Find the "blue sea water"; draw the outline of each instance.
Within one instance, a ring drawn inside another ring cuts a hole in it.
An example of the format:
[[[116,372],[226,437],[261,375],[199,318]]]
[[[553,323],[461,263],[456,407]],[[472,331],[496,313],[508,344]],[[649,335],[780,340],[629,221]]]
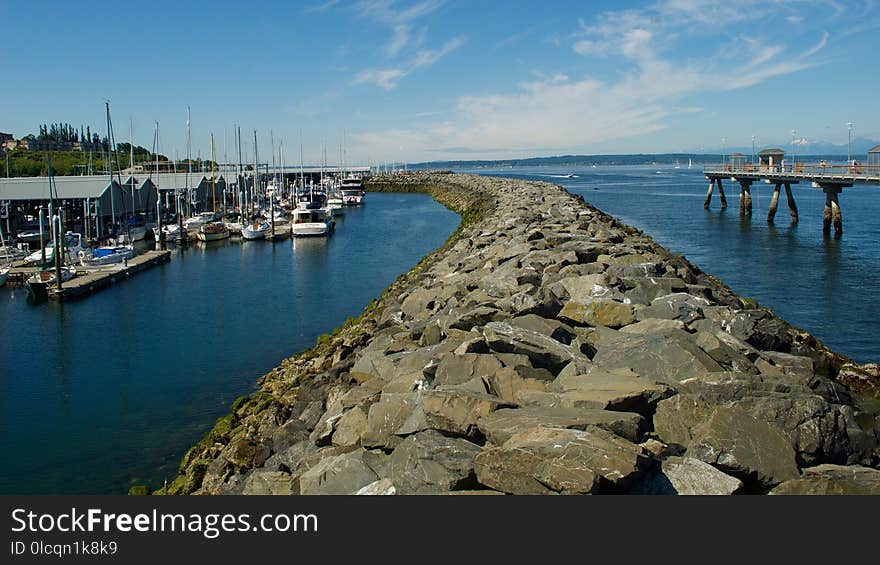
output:
[[[0,288],[0,454],[0,493],[125,493],[131,484],[148,484],[155,488],[174,475],[182,455],[223,415],[236,397],[254,390],[256,380],[285,358],[314,344],[317,336],[341,325],[346,318],[357,315],[394,280],[443,243],[459,224],[459,217],[425,195],[369,193],[363,207],[348,209],[332,237],[289,240],[274,243],[226,241],[195,245],[173,256],[171,261],[80,300],[66,303],[28,304],[24,288]]]
[[[783,190],[774,223],[766,222],[773,185],[752,185],[753,216],[739,216],[739,184],[724,182],[729,208],[722,210],[716,188],[709,211],[702,207],[709,184],[696,164],[692,170],[668,165],[578,167],[563,169],[544,167],[482,168],[469,171],[481,174],[533,179],[559,184],[591,204],[652,236],[654,240],[724,281],[740,295],[753,298],[794,325],[812,333],[832,349],[861,363],[880,362],[880,319],[877,308],[880,284],[880,224],[876,220],[880,211],[880,187],[864,185],[846,189],[840,196],[844,231],[841,237],[822,235],[822,218],[825,196],[821,190],[804,183],[791,186],[799,211],[799,223],[791,222]]]

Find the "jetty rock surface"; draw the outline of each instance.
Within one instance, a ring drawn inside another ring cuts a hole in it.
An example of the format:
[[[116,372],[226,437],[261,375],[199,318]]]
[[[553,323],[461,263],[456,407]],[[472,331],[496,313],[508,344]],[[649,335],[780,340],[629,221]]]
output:
[[[177,476],[155,494],[588,494],[880,493],[877,366],[858,366],[688,262],[558,186],[550,183],[437,172],[374,177],[367,186],[370,191],[427,192],[462,216],[462,224],[444,246],[401,277],[355,319],[259,379],[259,391],[240,399],[183,459]]]

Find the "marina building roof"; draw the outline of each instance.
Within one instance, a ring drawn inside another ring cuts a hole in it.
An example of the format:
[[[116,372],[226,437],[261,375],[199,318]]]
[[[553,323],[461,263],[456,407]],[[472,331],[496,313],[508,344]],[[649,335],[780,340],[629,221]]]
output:
[[[98,198],[107,190],[109,183],[107,176],[65,176],[53,177],[52,179],[58,198],[63,199],[75,199]],[[49,200],[49,177],[27,177],[25,178],[12,178],[0,179],[0,200]]]
[[[759,152],[759,156],[780,155],[784,155],[784,151],[782,149],[774,148],[768,148],[770,149],[766,149]]]
[[[878,145],[868,150],[868,153],[880,153],[880,145]]]

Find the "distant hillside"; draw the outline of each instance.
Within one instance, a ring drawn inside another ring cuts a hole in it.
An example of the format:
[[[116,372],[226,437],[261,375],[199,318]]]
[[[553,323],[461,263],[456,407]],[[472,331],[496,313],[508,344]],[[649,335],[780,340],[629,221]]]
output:
[[[722,161],[722,154],[670,153],[660,154],[585,155],[571,155],[501,160],[469,160],[435,161],[412,164],[407,166],[413,169],[425,169],[448,168],[452,169],[471,168],[526,167],[546,166],[551,167],[569,167],[599,165],[639,165],[672,164],[677,162],[685,167],[690,159],[696,167],[705,163],[717,163]],[[827,161],[846,161],[846,153],[840,154],[829,154],[797,155],[798,160],[806,160],[817,161],[823,159]]]

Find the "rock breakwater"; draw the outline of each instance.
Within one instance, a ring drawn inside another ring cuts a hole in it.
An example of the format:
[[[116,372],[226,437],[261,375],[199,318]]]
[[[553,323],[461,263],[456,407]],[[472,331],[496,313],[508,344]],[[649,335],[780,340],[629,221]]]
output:
[[[240,400],[183,459],[178,476],[157,494],[390,494],[479,493],[539,494],[632,493],[684,494],[880,492],[880,429],[875,400],[866,395],[877,387],[876,367],[857,367],[800,330],[734,292],[687,261],[553,184],[443,173],[416,173],[373,179],[370,190],[427,192],[462,216],[462,225],[444,246],[400,278],[358,318],[261,378],[259,391]]]

